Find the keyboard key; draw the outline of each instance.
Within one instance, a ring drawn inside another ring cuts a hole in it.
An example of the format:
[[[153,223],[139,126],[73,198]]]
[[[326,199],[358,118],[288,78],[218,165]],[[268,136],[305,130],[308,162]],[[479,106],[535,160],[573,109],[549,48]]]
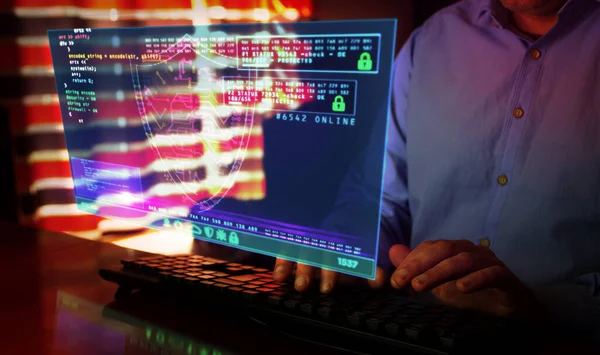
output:
[[[229,287],[229,285],[221,283],[215,283],[212,287],[213,289],[218,291],[221,292],[222,292]]]
[[[216,283],[212,281],[208,281],[206,280],[204,281],[200,281],[199,284],[200,285],[202,289],[206,289],[207,290],[212,285]]]
[[[227,290],[227,291],[230,295],[234,295],[236,296],[242,293],[245,289],[240,287],[232,286],[230,286]]]
[[[402,324],[394,322],[390,322],[390,323],[385,324],[385,329],[386,333],[394,337],[400,335],[403,330],[404,329]]]
[[[159,280],[164,281],[168,279],[172,274],[173,273],[167,272],[160,272],[159,275]]]
[[[307,296],[306,294],[302,293],[300,293],[296,291],[288,296],[291,299],[298,301],[302,301],[306,300]]]
[[[324,307],[331,307],[335,305],[335,302],[331,300],[322,300],[324,301],[320,302],[320,305]]]
[[[244,298],[248,299],[249,300],[253,300],[259,297],[260,297],[260,292],[259,292],[252,290],[244,290],[243,293]]]
[[[350,326],[357,327],[359,327],[360,326],[363,319],[361,314],[356,312],[348,315],[346,319]]]
[[[219,259],[207,257],[205,257],[204,260],[215,263],[216,264],[226,264],[227,262],[227,261]]]
[[[378,313],[373,316],[375,318],[377,318],[384,321],[388,321],[388,320],[393,317],[389,314],[381,312],[382,313]]]
[[[269,271],[268,269],[260,268],[256,268],[252,269],[252,270],[258,273],[265,273]]]
[[[288,299],[283,302],[285,307],[289,309],[296,309],[296,308],[300,303],[300,301],[292,299]]]
[[[267,283],[263,281],[262,281],[251,281],[248,283],[258,285],[263,285]]]
[[[411,339],[416,341],[417,339],[421,328],[419,327],[414,326],[410,326],[405,329],[405,334]]]
[[[270,282],[273,282],[273,273],[256,273],[255,275],[259,276],[263,278],[269,279]]]
[[[229,274],[221,272],[217,272],[213,274],[214,276],[219,277],[225,277],[230,276]]]
[[[272,295],[268,297],[268,303],[274,306],[278,306],[282,304],[284,300],[283,299],[283,298],[279,296]]]
[[[424,324],[416,324],[412,323],[414,324],[409,324],[405,329],[405,335],[409,337],[411,339],[415,341],[419,340],[419,338],[425,338],[427,334],[426,335],[426,330],[427,326]]]
[[[200,278],[206,280],[214,279],[216,277],[212,275],[199,275],[201,276],[197,276]]]
[[[326,319],[331,317],[332,313],[333,313],[331,308],[326,306],[322,306],[324,307],[319,307],[317,310],[317,314],[322,318]]]
[[[171,280],[176,281],[174,282],[179,282],[188,277],[182,274],[173,274],[171,278]]]
[[[313,304],[309,303],[302,303],[300,306],[300,310],[304,313],[308,315],[312,315],[314,310],[314,308]]]
[[[243,284],[245,285],[241,286],[247,289],[255,289],[259,287],[258,285],[247,284]]]
[[[270,294],[277,296],[283,296],[287,293],[282,291],[278,290],[280,291],[274,291]]]
[[[236,276],[232,276],[228,278],[231,279],[242,282],[249,282],[257,279],[260,278],[254,275],[238,275]]]
[[[447,331],[444,335],[440,337],[440,341],[442,345],[443,346],[447,348],[451,348],[455,347],[457,342],[460,341],[460,334],[452,331]]]
[[[238,281],[233,280],[224,278],[219,278],[221,279],[217,279],[214,281],[218,282],[234,286],[238,286],[243,285],[243,283]]]
[[[263,287],[259,288],[258,288],[255,290],[262,292],[269,293],[275,290],[269,288]]]
[[[447,327],[443,327],[435,326],[431,328],[430,327],[430,331],[435,334],[436,337],[439,338],[443,336],[448,330],[448,328]]]
[[[145,257],[140,257],[136,260],[145,261],[156,260],[164,258],[161,256],[147,256]]]
[[[383,320],[380,320],[382,319],[372,317],[366,320],[366,324],[368,329],[374,332],[378,331],[380,326],[383,324]]]

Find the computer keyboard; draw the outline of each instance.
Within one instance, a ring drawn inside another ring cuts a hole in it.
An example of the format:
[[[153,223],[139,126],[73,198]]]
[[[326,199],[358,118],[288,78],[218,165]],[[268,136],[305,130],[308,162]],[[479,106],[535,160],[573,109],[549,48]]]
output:
[[[178,256],[152,256],[129,260],[122,260],[122,266],[114,269],[101,269],[100,274],[103,278],[121,285],[114,298],[125,297],[134,290],[142,289],[166,295],[179,302],[189,299],[202,299],[239,306],[242,311],[258,310],[275,318],[296,320],[319,329],[329,329],[347,336],[361,337],[366,341],[381,342],[401,348],[423,353],[440,354],[487,353],[504,353],[516,349],[522,350],[526,339],[531,340],[533,334],[521,325],[505,318],[497,318],[416,300],[390,292],[377,292],[366,289],[338,287],[331,295],[320,294],[317,290],[301,293],[294,290],[292,283],[274,282],[271,270],[197,255],[182,255]]]

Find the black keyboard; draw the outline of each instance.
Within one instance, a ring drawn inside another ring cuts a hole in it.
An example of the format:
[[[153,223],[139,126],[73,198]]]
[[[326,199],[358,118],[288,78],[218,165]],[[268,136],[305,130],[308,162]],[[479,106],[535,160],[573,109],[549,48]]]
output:
[[[121,285],[114,297],[118,300],[136,290],[144,290],[165,295],[180,302],[200,299],[213,302],[239,306],[241,311],[259,312],[279,321],[285,319],[314,326],[315,332],[329,331],[346,337],[350,336],[390,347],[411,350],[415,353],[446,354],[481,353],[490,354],[524,349],[526,339],[531,341],[533,333],[522,325],[505,318],[496,318],[416,300],[390,292],[376,292],[368,289],[339,287],[330,295],[321,294],[317,290],[301,293],[294,290],[292,283],[273,282],[273,275],[270,270],[197,255],[177,256],[152,256],[122,261],[122,267],[111,269],[101,269],[100,274],[104,279]]]

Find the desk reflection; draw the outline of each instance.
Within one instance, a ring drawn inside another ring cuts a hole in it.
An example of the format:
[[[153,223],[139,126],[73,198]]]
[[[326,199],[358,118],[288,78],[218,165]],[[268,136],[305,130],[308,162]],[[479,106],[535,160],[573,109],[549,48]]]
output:
[[[83,354],[140,355],[231,355],[235,353],[217,346],[188,337],[119,312],[81,299],[60,290],[57,295],[57,303],[56,332],[54,338],[53,354]]]

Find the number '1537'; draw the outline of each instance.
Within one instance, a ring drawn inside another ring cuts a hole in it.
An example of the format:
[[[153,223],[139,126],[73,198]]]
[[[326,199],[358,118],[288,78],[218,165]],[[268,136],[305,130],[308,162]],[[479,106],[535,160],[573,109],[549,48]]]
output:
[[[338,265],[354,269],[355,268],[358,266],[358,261],[355,260],[338,257]]]

